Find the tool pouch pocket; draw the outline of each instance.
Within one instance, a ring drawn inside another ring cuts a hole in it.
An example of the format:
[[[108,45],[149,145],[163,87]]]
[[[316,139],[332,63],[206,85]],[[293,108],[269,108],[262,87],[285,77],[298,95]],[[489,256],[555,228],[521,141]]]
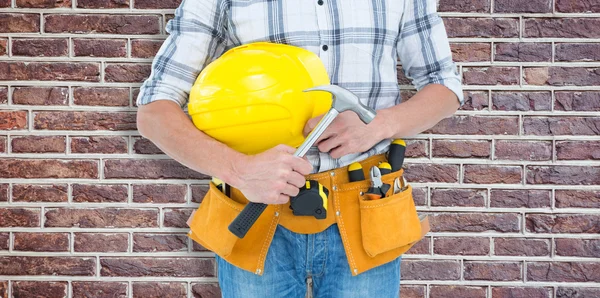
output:
[[[199,207],[192,216],[188,224],[190,228],[189,236],[194,240],[221,257],[227,257],[232,251],[234,246],[239,238],[238,238],[227,229],[229,225],[243,209],[244,205],[228,197],[224,194],[210,181],[210,188]]]
[[[371,257],[375,257],[379,254],[404,246],[417,241],[421,238],[421,225],[414,202],[412,194],[412,187],[408,184],[408,188],[403,191],[378,200],[368,200],[361,194],[359,201],[362,241],[365,252]]]

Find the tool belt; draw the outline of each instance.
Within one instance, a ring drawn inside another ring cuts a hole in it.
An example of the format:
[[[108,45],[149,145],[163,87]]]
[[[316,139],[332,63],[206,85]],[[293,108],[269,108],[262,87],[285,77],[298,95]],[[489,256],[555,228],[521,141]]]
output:
[[[376,200],[367,200],[364,195],[371,185],[370,179],[349,183],[347,168],[343,167],[329,171],[305,176],[307,180],[316,180],[329,190],[327,205],[327,216],[324,220],[309,216],[295,216],[289,206],[289,202],[281,205],[269,205],[248,232],[244,238],[238,238],[228,230],[228,226],[242,210],[248,201],[238,189],[232,188],[229,197],[222,192],[211,181],[209,189],[198,209],[188,219],[189,237],[235,266],[259,275],[263,275],[265,259],[278,224],[294,232],[302,234],[314,234],[324,230],[333,224],[338,225],[352,275],[356,275],[395,259],[404,253],[420,240],[430,230],[427,216],[419,217],[414,202],[410,184],[404,191]],[[366,169],[385,161],[385,154],[380,154],[366,159],[359,163]],[[392,185],[398,176],[402,179],[403,169],[381,176],[383,182]]]

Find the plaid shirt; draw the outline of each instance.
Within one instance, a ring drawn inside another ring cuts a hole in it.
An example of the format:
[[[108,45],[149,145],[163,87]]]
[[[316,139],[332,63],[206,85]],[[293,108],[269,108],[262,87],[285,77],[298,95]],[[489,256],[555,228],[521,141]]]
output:
[[[289,44],[310,50],[320,57],[329,75],[331,83],[350,90],[360,97],[363,103],[377,110],[390,107],[400,103],[401,99],[397,76],[397,61],[401,62],[404,73],[413,83],[418,90],[429,84],[442,84],[454,92],[462,105],[463,99],[460,77],[452,58],[444,25],[436,10],[436,0],[287,0],[184,0],[175,13],[175,18],[169,21],[167,28],[169,35],[154,60],[150,77],[143,84],[137,100],[137,105],[147,104],[156,100],[172,100],[185,107],[190,90],[196,78],[203,68],[230,48],[243,44],[260,41]],[[337,160],[313,147],[306,155],[314,167],[313,172],[320,172],[343,166],[387,151],[391,140],[384,140],[366,152],[348,155]]]

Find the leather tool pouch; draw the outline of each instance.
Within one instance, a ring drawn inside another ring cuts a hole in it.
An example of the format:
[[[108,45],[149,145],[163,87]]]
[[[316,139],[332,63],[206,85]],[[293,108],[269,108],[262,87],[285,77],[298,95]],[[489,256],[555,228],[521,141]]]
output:
[[[412,195],[412,187],[408,184],[408,188],[401,192],[392,195],[393,190],[388,191],[389,196],[376,200],[367,200],[363,195],[359,194],[360,221],[363,248],[369,257],[374,257],[382,253],[414,243],[422,238],[421,224]],[[393,185],[393,180],[397,177],[402,177],[396,172],[382,176],[383,182]]]

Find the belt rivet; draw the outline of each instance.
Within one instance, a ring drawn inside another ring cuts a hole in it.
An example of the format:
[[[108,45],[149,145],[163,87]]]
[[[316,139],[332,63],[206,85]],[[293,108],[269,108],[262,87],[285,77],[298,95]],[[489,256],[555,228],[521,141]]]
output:
[[[354,269],[354,270],[355,275],[358,271],[357,269]]]
[[[275,212],[275,216],[279,216],[279,212]]]
[[[335,176],[335,172],[331,171],[333,172],[330,172],[331,177],[332,176]]]
[[[334,191],[338,189],[337,186],[334,185],[333,188]]]
[[[340,214],[340,212],[338,211],[336,211],[336,215],[339,216]]]
[[[260,274],[261,273],[261,269],[257,269],[256,272],[256,274]]]

